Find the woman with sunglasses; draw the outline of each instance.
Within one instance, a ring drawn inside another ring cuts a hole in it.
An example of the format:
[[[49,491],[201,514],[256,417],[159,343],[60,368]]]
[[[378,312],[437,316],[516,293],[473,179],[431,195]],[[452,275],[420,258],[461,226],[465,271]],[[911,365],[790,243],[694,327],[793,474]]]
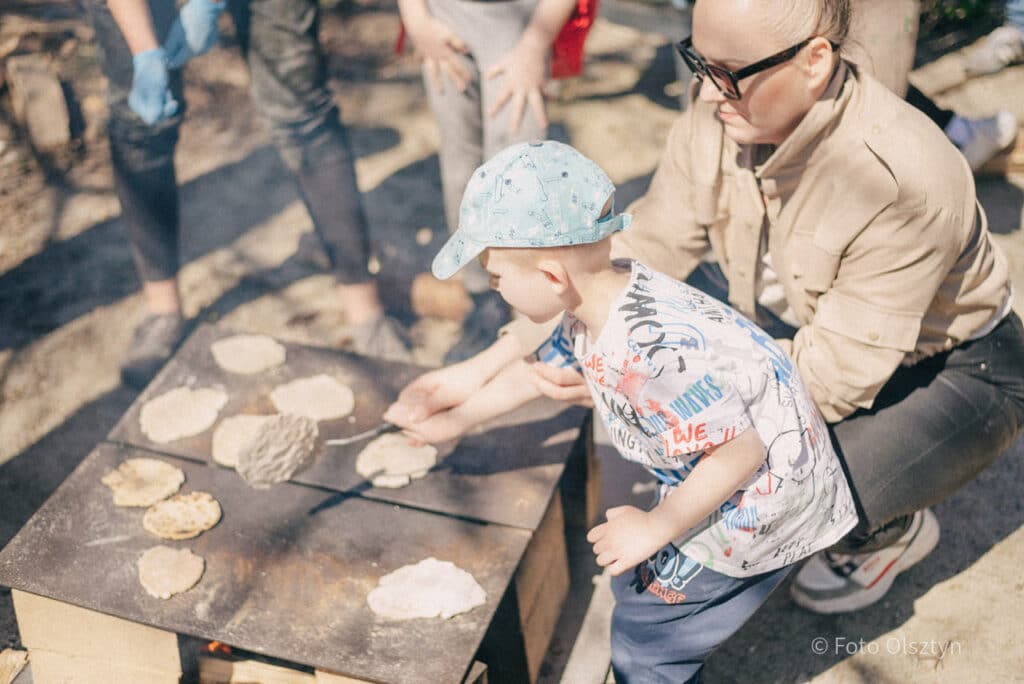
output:
[[[896,575],[924,557],[938,543],[938,523],[927,509],[973,478],[1012,444],[1024,426],[1024,329],[1014,313],[1006,260],[990,241],[985,214],[976,201],[973,178],[964,158],[929,119],[842,58],[850,21],[850,0],[702,0],[694,6],[693,35],[678,46],[697,78],[692,103],[672,127],[663,157],[646,194],[629,208],[634,224],[614,238],[616,253],[682,279],[692,274],[709,248],[728,280],[728,301],[781,339],[828,423],[858,504],[859,526],[837,547],[811,558],[794,579],[793,593],[799,604],[818,612],[845,612],[869,605],[884,596]],[[532,348],[523,325],[471,360],[421,377],[404,390],[394,408],[420,420],[461,402],[506,363]],[[613,652],[648,659],[653,670],[679,652],[688,634],[670,634],[655,643],[613,644]],[[579,399],[582,394],[572,372],[536,365],[539,384],[556,399]]]

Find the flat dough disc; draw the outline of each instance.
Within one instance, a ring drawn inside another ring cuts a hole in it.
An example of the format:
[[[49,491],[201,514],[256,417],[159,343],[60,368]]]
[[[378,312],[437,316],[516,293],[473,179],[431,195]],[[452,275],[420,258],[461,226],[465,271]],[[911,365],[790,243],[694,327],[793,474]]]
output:
[[[205,569],[205,563],[203,558],[194,554],[189,549],[176,549],[162,545],[149,548],[138,561],[139,580],[147,592],[155,598],[168,599],[173,595],[187,591],[199,581]]]
[[[382,617],[398,620],[439,617],[446,619],[484,604],[486,600],[486,593],[471,574],[449,562],[430,557],[416,564],[404,566],[382,577],[377,587],[370,591],[367,600],[372,611]]]
[[[332,377],[320,374],[287,383],[276,388],[270,394],[270,399],[279,413],[305,416],[317,421],[337,419],[348,415],[353,411],[355,400],[352,390]]]
[[[240,414],[226,418],[220,422],[214,431],[212,438],[212,456],[214,461],[221,465],[232,468],[236,467],[239,450],[244,446],[246,442],[252,439],[264,422],[272,416]]]
[[[261,335],[241,334],[215,341],[210,347],[212,355],[219,366],[226,371],[239,374],[256,374],[284,364],[286,356],[286,348],[269,336]]]
[[[194,538],[204,531],[211,528],[220,520],[222,513],[220,505],[208,492],[193,492],[174,496],[151,506],[143,516],[143,528],[160,538],[175,540]]]
[[[228,397],[223,391],[210,388],[191,389],[187,387],[178,387],[145,403],[140,411],[140,426],[142,431],[151,441],[161,444],[202,433],[216,421],[220,409],[227,403]]]
[[[368,479],[372,479],[374,486],[384,488],[398,488],[408,485],[412,479],[422,478],[436,464],[438,449],[430,444],[417,447],[410,446],[406,437],[399,433],[387,433],[373,440],[361,451],[356,460],[356,469],[359,474]]]
[[[110,471],[100,480],[113,491],[114,502],[115,506],[134,507],[148,507],[170,496],[178,491],[185,479],[183,471],[163,461],[149,458],[132,458],[121,463],[116,470]]]
[[[236,469],[249,485],[258,489],[265,489],[276,483],[288,480],[297,471],[312,462],[319,433],[316,422],[308,417],[284,414],[265,417],[253,435],[241,445],[237,453]]]

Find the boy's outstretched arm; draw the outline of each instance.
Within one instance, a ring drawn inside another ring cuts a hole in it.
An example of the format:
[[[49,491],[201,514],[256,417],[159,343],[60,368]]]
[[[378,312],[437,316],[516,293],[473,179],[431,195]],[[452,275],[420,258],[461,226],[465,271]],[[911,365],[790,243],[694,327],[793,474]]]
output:
[[[424,419],[417,413],[412,413],[409,404],[397,403],[388,408],[383,418],[401,427],[416,440],[431,443],[443,442],[460,436],[476,425],[509,412],[542,395],[529,379],[529,367],[525,360],[520,359],[507,365],[466,399],[452,408],[435,413]]]
[[[619,575],[647,559],[665,545],[702,521],[744,485],[765,460],[767,450],[755,429],[749,428],[738,436],[705,455],[690,474],[660,503],[648,512],[632,506],[622,506],[609,509],[606,513],[607,522],[597,526],[588,533],[587,539],[592,543],[597,563],[608,568],[611,575]]]

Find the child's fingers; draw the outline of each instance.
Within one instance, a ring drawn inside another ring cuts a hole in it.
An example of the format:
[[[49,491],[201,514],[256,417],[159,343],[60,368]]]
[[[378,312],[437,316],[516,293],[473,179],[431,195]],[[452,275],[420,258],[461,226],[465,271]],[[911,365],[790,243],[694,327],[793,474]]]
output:
[[[504,72],[506,68],[504,60],[501,60],[485,72],[485,79],[490,80],[500,75]]]
[[[539,89],[534,88],[529,92],[528,101],[531,111],[538,126],[542,129],[546,129],[548,125],[543,97]]]
[[[443,80],[441,76],[440,67],[436,59],[430,58],[424,59],[424,65],[432,85],[438,94],[444,94],[444,87]]]
[[[622,515],[631,509],[633,507],[627,506],[619,506],[617,507],[609,508],[606,512],[606,519],[610,521]]]
[[[610,552],[606,551],[598,555],[595,559],[598,565],[602,567],[606,567],[614,563],[616,559],[614,554]]]
[[[459,93],[465,92],[469,78],[468,72],[462,64],[456,59],[448,59],[443,64],[443,68],[445,73],[455,86]]]
[[[511,116],[508,127],[508,134],[515,135],[518,131],[520,127],[523,114],[526,104],[525,96],[520,92],[515,92],[510,103],[511,111]]]
[[[513,93],[511,88],[505,87],[498,96],[488,113],[488,118],[493,118],[506,104],[512,97]]]
[[[466,54],[470,51],[467,45],[459,36],[454,33],[451,33],[447,36],[446,41],[447,45],[458,52]]]
[[[604,535],[606,528],[606,524],[602,524],[597,526],[596,526],[589,531],[586,538],[588,542],[593,543],[591,544],[598,542]]]

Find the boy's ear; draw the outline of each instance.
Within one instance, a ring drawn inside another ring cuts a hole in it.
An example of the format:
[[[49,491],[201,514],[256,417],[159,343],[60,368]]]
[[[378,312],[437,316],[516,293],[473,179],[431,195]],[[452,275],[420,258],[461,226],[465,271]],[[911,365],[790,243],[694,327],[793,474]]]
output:
[[[543,259],[535,265],[544,275],[548,282],[552,284],[558,294],[564,293],[570,287],[570,282],[568,272],[564,265],[559,261],[554,259]]]

